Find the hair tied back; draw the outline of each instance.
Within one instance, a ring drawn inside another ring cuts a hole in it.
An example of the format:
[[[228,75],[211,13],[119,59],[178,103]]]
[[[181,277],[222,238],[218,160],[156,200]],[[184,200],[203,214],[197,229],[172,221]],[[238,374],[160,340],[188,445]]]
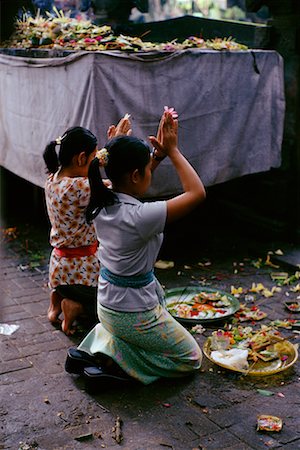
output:
[[[55,140],[56,145],[61,145],[62,142],[66,136],[66,132],[63,136],[58,136]]]
[[[100,167],[104,167],[107,166],[108,162],[109,154],[106,148],[102,148],[96,152],[96,158],[98,158]]]

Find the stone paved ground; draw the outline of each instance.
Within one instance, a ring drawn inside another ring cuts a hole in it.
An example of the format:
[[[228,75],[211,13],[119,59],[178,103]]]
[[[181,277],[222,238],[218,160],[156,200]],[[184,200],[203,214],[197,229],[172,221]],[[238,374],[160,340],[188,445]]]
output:
[[[150,385],[102,392],[94,396],[86,393],[81,379],[71,376],[63,370],[67,348],[78,343],[84,330],[70,339],[49,324],[46,317],[48,303],[47,276],[47,260],[49,253],[47,242],[47,229],[43,229],[41,238],[37,227],[21,233],[15,241],[4,242],[1,248],[1,273],[0,290],[1,314],[0,323],[19,325],[19,329],[9,336],[0,334],[0,406],[1,428],[0,448],[7,449],[112,449],[120,447],[125,450],[191,450],[196,449],[219,450],[227,449],[236,450],[278,448],[293,450],[300,448],[299,406],[300,402],[299,387],[300,373],[298,363],[287,371],[268,377],[244,377],[239,374],[221,369],[204,358],[202,369],[192,378],[177,380],[162,380]],[[269,266],[253,267],[260,257],[265,262],[268,250],[284,249],[285,243],[274,242],[265,237],[258,239],[241,233],[241,229],[230,230],[210,224],[203,230],[203,220],[193,218],[191,227],[184,222],[168,230],[161,257],[176,262],[173,269],[157,270],[158,277],[166,287],[206,284],[229,292],[232,285],[249,289],[254,281],[271,288],[274,284],[270,277],[271,271],[288,270],[290,275],[295,274],[295,267],[282,267],[275,269]],[[255,303],[269,315],[263,322],[289,317],[283,303],[288,299],[296,299],[297,293],[290,293],[291,286],[286,286],[269,299],[255,293]],[[281,433],[264,433],[256,431],[256,417],[262,413],[279,415],[284,421]],[[121,421],[122,442],[117,443],[113,429],[119,417]],[[205,333],[196,337],[201,346],[214,328],[207,327]],[[299,341],[299,334],[285,330],[292,343]],[[273,395],[263,396],[258,389],[270,391]]]

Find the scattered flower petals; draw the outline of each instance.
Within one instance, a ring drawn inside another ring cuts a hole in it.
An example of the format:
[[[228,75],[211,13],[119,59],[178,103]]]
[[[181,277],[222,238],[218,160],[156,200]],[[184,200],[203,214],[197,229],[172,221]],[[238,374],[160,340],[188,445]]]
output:
[[[274,286],[270,289],[266,288],[262,283],[256,283],[258,284],[252,283],[252,285],[250,289],[249,288],[249,292],[261,293],[263,296],[267,298],[272,296],[277,292],[281,292],[281,288],[279,287]]]
[[[193,327],[192,327],[190,332],[193,334],[203,334],[205,332],[205,328],[200,324],[198,324]]]
[[[280,267],[279,265],[275,265],[273,262],[272,264],[271,257],[268,253],[265,263],[265,265],[275,268],[279,268]]]
[[[252,265],[257,268],[261,268],[263,264],[262,258],[258,258],[258,260],[254,261],[251,262]]]
[[[266,313],[260,310],[257,306],[253,306],[249,308],[247,307],[243,304],[241,304],[240,307],[239,311],[238,311],[233,315],[241,322],[247,321],[249,320],[258,321],[264,319],[267,315]]]
[[[244,292],[242,287],[235,288],[234,286],[231,286],[231,294],[237,297],[239,297],[241,293],[242,295],[243,293]]]
[[[266,288],[264,286],[262,283],[256,283],[258,284],[252,283],[252,287],[248,290],[251,292],[255,292],[258,293]]]
[[[10,227],[5,229],[1,228],[0,229],[2,235],[1,238],[2,241],[6,241],[9,242],[15,240],[18,236],[17,227]]]
[[[167,261],[159,260],[154,264],[155,268],[160,269],[168,269],[173,268],[175,264],[174,263],[173,261]]]
[[[270,439],[266,441],[265,440],[264,445],[267,447],[271,447],[275,445],[276,443],[276,441],[272,439]]]
[[[299,283],[295,286],[290,288],[290,291],[295,292],[300,292],[300,283]]]
[[[284,254],[281,249],[279,249],[275,251],[275,254],[281,256]]]
[[[274,295],[272,291],[273,290],[265,289],[262,291],[262,295],[267,298],[272,297]]]
[[[289,311],[294,312],[300,312],[300,303],[299,301],[296,301],[292,302],[285,302],[285,306]]]
[[[287,320],[282,320],[278,319],[271,322],[270,325],[278,328],[282,328],[291,329],[292,327],[291,323]]]

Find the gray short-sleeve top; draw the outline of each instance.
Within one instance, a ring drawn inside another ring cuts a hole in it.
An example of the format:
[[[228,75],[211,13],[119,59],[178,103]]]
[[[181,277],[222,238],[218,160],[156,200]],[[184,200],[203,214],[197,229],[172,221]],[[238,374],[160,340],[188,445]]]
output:
[[[102,209],[94,222],[100,244],[98,254],[101,267],[105,267],[115,274],[123,276],[132,276],[146,273],[152,270],[163,240],[163,232],[166,222],[167,208],[166,201],[143,202],[126,194],[117,193],[118,201],[113,205]],[[154,308],[158,302],[155,280],[143,288],[129,288],[119,287],[111,284],[100,276],[98,287],[98,302],[102,305],[117,311],[139,312]]]

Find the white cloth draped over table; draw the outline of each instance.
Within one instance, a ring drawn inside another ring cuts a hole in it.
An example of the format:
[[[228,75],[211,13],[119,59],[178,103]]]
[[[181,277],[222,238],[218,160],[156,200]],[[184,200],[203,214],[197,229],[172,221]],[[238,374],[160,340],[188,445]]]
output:
[[[144,139],[149,135],[156,133],[158,122],[165,105],[175,108],[179,114],[179,141],[181,150],[200,174],[205,185],[209,186],[248,174],[262,172],[280,166],[285,106],[283,72],[283,61],[280,55],[274,51],[253,50],[232,52],[220,52],[208,50],[191,49],[167,54],[158,53],[88,52],[72,53],[65,57],[45,58],[32,58],[0,54],[0,165],[38,186],[44,186],[46,175],[42,154],[46,144],[60,135],[70,126],[79,125],[89,128],[99,138],[99,148],[105,144],[108,125],[115,123],[127,112],[132,115],[133,134]],[[153,184],[148,193],[148,197],[163,197],[175,194],[181,191],[180,183],[169,161],[165,160],[154,174]]]

